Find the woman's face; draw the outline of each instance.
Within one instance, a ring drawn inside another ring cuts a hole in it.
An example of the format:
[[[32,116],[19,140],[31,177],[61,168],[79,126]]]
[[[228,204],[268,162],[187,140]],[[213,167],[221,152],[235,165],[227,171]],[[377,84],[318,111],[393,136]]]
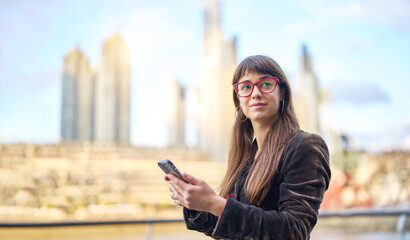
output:
[[[247,97],[238,97],[240,104],[240,106],[246,117],[250,119],[254,125],[255,123],[266,124],[273,124],[278,117],[279,104],[282,99],[281,94],[280,88],[278,85],[273,92],[269,93],[262,93],[257,86],[254,86],[253,91],[251,95]],[[258,82],[260,80],[267,77],[274,77],[268,74],[262,74],[258,73],[246,72],[246,74],[241,77],[238,82],[244,82],[248,81],[252,83]]]

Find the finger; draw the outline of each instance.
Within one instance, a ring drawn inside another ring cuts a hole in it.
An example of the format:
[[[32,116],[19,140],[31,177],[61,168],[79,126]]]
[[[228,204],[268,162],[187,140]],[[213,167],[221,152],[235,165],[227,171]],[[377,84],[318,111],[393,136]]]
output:
[[[172,177],[171,181],[170,182],[170,183],[174,188],[177,192],[181,194],[185,192],[185,190],[188,185],[188,184],[184,182],[178,178],[176,177]]]
[[[168,180],[170,184],[171,182],[171,184],[175,182],[176,181],[181,181],[181,179],[172,174],[167,174],[166,177]]]
[[[174,176],[171,174],[166,174],[165,178],[169,180],[168,181],[172,180],[175,176]]]
[[[170,178],[166,175],[164,178],[166,181],[170,181]]]
[[[174,203],[182,207],[184,207],[184,205],[182,205],[180,201],[176,200],[174,200]]]
[[[181,194],[180,194],[176,191],[172,191],[171,198],[174,200],[180,200],[180,202],[182,198]]]
[[[183,197],[183,196],[176,192],[173,192],[172,196],[171,194],[171,197],[177,205],[182,206],[186,206],[184,205],[185,201]]]
[[[197,185],[199,184],[201,180],[189,174],[184,172],[183,175],[182,173],[184,179],[193,185]]]
[[[167,174],[166,176],[169,180],[170,185],[169,189],[172,193],[171,197],[177,205],[184,207],[183,202],[184,204],[184,198],[181,192],[183,191],[183,187],[182,189],[180,185],[181,184],[189,185],[178,178],[171,174]]]

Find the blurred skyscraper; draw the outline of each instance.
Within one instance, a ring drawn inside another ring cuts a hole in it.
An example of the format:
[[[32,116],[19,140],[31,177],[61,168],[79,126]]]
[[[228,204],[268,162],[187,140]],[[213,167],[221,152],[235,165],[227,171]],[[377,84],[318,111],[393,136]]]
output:
[[[297,78],[293,87],[294,91],[294,103],[295,109],[300,125],[301,129],[310,132],[319,134],[326,140],[329,150],[332,155],[344,152],[343,143],[341,139],[332,126],[331,119],[329,115],[330,101],[331,96],[328,90],[319,88],[319,84],[318,79],[313,70],[313,63],[311,54],[308,53],[307,46],[303,44],[302,49],[302,53],[299,59],[299,70]]]
[[[86,141],[105,142],[127,144],[129,143],[130,120],[130,64],[129,51],[124,41],[118,34],[114,34],[103,44],[101,61],[98,66],[95,73],[93,73],[84,54],[77,48],[69,52],[64,58],[63,71],[62,102],[61,129],[61,140],[65,142],[82,142]]]
[[[92,120],[93,116],[93,75],[88,61],[83,52],[80,51],[78,47],[67,53],[63,60],[62,92],[61,130],[61,138],[66,141],[90,141],[93,137],[93,124]]]
[[[300,123],[301,129],[314,133],[320,133],[319,108],[319,94],[318,81],[313,69],[312,57],[307,51],[307,47],[304,45],[302,48],[302,54],[299,60],[299,71],[295,86],[294,87],[295,90],[294,99],[295,110]]]
[[[234,70],[236,66],[236,46],[235,39],[226,39],[222,30],[220,20],[220,5],[218,0],[204,0],[204,25],[203,50],[201,64],[201,76],[199,88],[199,99],[200,109],[198,119],[199,124],[198,139],[199,147],[216,160],[226,160],[229,146],[229,142],[235,109],[233,105],[231,80],[232,80]]]
[[[95,133],[94,140],[98,142],[106,142],[129,143],[130,121],[130,63],[129,50],[124,41],[118,34],[115,34],[103,43],[102,54],[102,58],[98,66],[97,74],[95,82],[95,119],[94,117]]]
[[[182,85],[178,81],[174,79],[169,82],[168,92],[169,94],[169,100],[167,104],[169,104],[168,108],[168,146],[174,147],[177,146],[185,146],[185,91]]]

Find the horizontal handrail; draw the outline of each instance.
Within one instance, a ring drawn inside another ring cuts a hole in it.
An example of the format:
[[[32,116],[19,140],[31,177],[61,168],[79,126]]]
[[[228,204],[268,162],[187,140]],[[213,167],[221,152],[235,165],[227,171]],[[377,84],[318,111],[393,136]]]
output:
[[[128,220],[120,221],[122,220],[112,221],[78,221],[56,222],[22,222],[8,223],[0,222],[0,227],[48,227],[69,226],[73,226],[96,225],[106,225],[129,224],[144,224],[165,223],[169,223],[182,222],[185,220],[181,219],[151,219],[149,220]]]
[[[399,209],[395,210],[353,210],[333,211],[323,211],[319,213],[319,217],[343,217],[364,216],[395,216],[406,215],[410,215],[410,209]]]
[[[56,222],[18,222],[10,223],[0,222],[0,227],[44,227],[67,226],[97,225],[131,224],[147,224],[164,223],[168,223],[183,222],[183,219],[151,219],[147,220],[126,220],[104,221],[78,221]],[[400,210],[356,210],[330,211],[323,211],[319,213],[319,218],[334,217],[343,217],[366,216],[395,216],[410,215],[410,209],[404,209]]]

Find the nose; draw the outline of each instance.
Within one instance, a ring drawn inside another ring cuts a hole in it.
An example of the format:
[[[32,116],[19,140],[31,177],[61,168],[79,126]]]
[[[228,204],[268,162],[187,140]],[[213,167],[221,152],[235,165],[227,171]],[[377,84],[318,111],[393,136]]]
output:
[[[256,84],[253,89],[252,96],[250,96],[254,99],[255,98],[260,98],[262,94],[262,93]]]

